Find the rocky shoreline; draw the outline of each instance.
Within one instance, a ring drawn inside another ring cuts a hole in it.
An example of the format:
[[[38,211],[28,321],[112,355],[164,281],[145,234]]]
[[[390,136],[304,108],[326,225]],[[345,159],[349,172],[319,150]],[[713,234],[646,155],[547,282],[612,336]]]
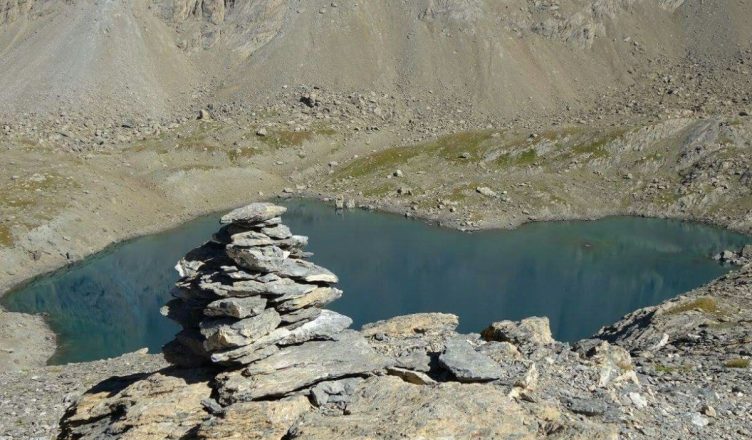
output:
[[[226,224],[207,244],[188,254],[176,267],[183,276],[165,313],[185,328],[166,349],[167,358],[174,366],[134,376],[108,379],[86,392],[69,407],[61,423],[61,439],[110,438],[290,438],[433,438],[437,436],[499,438],[646,438],[692,436],[732,439],[751,432],[749,389],[752,330],[747,322],[752,305],[752,266],[746,266],[696,290],[657,306],[638,310],[591,338],[570,345],[553,340],[546,317],[496,322],[478,334],[459,334],[457,316],[432,313],[402,316],[364,326],[360,331],[348,330],[349,319],[318,308],[335,297],[336,275],[305,261],[304,238],[294,236],[277,218],[285,209],[268,204],[254,204],[224,216]]]

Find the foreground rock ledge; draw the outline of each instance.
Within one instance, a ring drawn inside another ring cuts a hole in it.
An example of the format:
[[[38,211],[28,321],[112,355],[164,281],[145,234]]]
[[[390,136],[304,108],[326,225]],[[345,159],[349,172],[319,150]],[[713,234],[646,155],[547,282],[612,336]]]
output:
[[[251,205],[223,218],[226,226],[208,243],[188,255],[179,265],[183,280],[165,314],[181,323],[184,329],[166,349],[167,358],[176,365],[154,373],[108,380],[94,387],[71,406],[61,421],[61,439],[221,439],[542,438],[581,438],[596,439],[681,437],[740,438],[752,431],[749,357],[752,347],[749,318],[752,307],[752,267],[747,266],[704,287],[659,306],[639,310],[590,339],[571,345],[553,340],[547,318],[495,322],[478,334],[457,333],[458,317],[446,314],[420,314],[397,317],[364,326],[361,331],[349,330],[350,319],[319,307],[339,296],[335,275],[304,260],[303,238],[295,239],[281,224],[282,207]]]

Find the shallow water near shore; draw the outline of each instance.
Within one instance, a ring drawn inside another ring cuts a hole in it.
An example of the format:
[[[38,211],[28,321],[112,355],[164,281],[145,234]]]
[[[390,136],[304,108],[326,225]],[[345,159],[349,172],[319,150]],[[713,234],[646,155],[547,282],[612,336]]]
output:
[[[556,339],[571,341],[590,336],[601,327],[638,308],[653,305],[708,282],[730,270],[709,259],[712,254],[751,242],[749,237],[709,226],[670,220],[629,217],[614,217],[591,222],[579,221],[529,224],[512,231],[486,231],[467,234],[388,214],[356,210],[338,213],[329,205],[309,200],[289,200],[285,221],[296,234],[309,235],[313,261],[339,274],[344,296],[329,307],[354,318],[354,327],[398,315],[419,312],[446,312],[460,315],[460,331],[477,332],[493,321],[548,315]],[[118,244],[75,265],[34,280],[3,298],[3,306],[12,311],[48,314],[50,324],[58,336],[59,349],[50,362],[58,364],[111,357],[147,346],[154,353],[178,331],[178,327],[159,314],[159,309],[169,298],[170,286],[178,279],[173,265],[186,252],[205,241],[218,227],[218,214],[193,220],[175,229]]]

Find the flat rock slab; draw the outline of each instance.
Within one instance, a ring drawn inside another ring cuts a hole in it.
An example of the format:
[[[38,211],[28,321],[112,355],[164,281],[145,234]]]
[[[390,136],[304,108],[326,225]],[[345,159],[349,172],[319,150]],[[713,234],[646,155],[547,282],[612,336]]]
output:
[[[306,295],[283,302],[277,305],[276,308],[280,313],[287,313],[304,308],[317,307],[321,307],[341,297],[342,295],[342,291],[336,288],[324,287],[319,287],[306,294]]]
[[[282,439],[301,415],[311,410],[311,405],[308,398],[304,396],[297,396],[277,401],[253,402],[240,403],[226,408],[221,416],[210,419],[201,426],[196,435],[198,439],[212,440],[229,439],[257,440],[276,439]]]
[[[276,396],[282,396],[322,381],[363,374],[373,373],[384,369],[390,364],[390,360],[374,351],[367,342],[359,333],[352,331],[344,331],[336,341],[317,341],[307,342],[301,345],[284,348],[272,356],[254,363],[244,370],[225,373],[218,376],[220,399],[225,404],[242,401],[251,401]]]
[[[229,317],[242,319],[258,315],[263,312],[266,307],[267,299],[257,296],[252,297],[240,298],[230,298],[218,300],[208,304],[204,311],[207,316],[218,317]]]
[[[287,208],[269,203],[253,203],[246,206],[236,209],[225,215],[221,219],[221,224],[231,224],[229,223],[252,225],[270,220],[280,216],[286,212]]]
[[[539,426],[521,406],[493,387],[480,384],[462,384],[454,382],[428,386],[413,385],[393,376],[371,377],[358,384],[347,405],[348,416],[332,417],[321,411],[313,411],[303,414],[287,438],[292,439],[480,439],[531,439],[540,438]]]
[[[487,356],[476,351],[468,341],[462,338],[455,338],[447,341],[445,350],[439,357],[439,363],[448,370],[461,382],[481,382],[497,380],[501,377],[502,371],[499,365]]]
[[[222,318],[207,320],[201,322],[201,333],[206,339],[204,345],[206,349],[210,351],[234,347],[239,347],[251,344],[263,336],[267,335],[281,323],[281,319],[278,313],[272,309],[266,309],[260,314],[256,316],[238,321],[230,318]]]
[[[452,314],[436,313],[420,313],[408,315],[400,316],[386,320],[364,325],[362,329],[363,336],[370,337],[378,334],[382,334],[392,337],[408,337],[429,334],[435,334],[446,333],[454,331],[458,325],[459,321],[457,316]]]
[[[289,335],[278,343],[280,346],[298,344],[306,341],[315,340],[329,340],[336,339],[337,335],[347,328],[353,323],[352,319],[344,315],[328,310],[322,310],[317,318],[298,327],[291,331]]]

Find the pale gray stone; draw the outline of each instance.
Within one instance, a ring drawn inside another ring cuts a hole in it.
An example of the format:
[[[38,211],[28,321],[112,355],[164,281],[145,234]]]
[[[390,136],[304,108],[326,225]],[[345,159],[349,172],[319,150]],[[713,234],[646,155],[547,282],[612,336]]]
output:
[[[266,284],[263,294],[275,297],[275,302],[283,301],[287,299],[298,298],[310,293],[315,290],[317,286],[312,284],[300,284],[288,278],[282,278],[277,281],[271,282]]]
[[[244,346],[252,343],[259,338],[266,335],[276,328],[282,322],[279,314],[273,309],[267,309],[259,315],[241,320],[236,320],[228,318],[211,319],[203,321],[200,325],[201,333],[206,339],[203,346],[210,351],[221,349]]]
[[[302,280],[307,282],[328,283],[336,283],[339,281],[337,276],[330,271],[305,260],[289,259],[284,261],[281,267],[275,271],[278,275]]]
[[[448,370],[461,382],[479,382],[496,380],[500,378],[502,373],[500,366],[488,357],[476,351],[468,341],[463,338],[454,338],[447,341],[445,350],[439,357],[439,363]]]
[[[287,210],[287,208],[269,203],[253,203],[246,206],[236,209],[225,215],[221,219],[221,224],[228,224],[233,223],[250,225],[271,220],[284,214]]]
[[[282,249],[276,246],[254,247],[253,248],[239,247],[230,244],[227,248],[227,253],[230,258],[243,268],[253,270],[251,271],[272,272],[278,273],[283,264],[289,256],[289,252]]]
[[[437,382],[426,374],[426,373],[398,367],[388,367],[387,370],[388,374],[396,376],[409,383],[417,385],[427,385],[434,384]]]
[[[359,378],[347,378],[342,380],[321,382],[312,387],[310,393],[313,403],[318,407],[328,404],[342,405],[347,403],[357,387],[365,379]]]
[[[291,331],[287,337],[278,342],[280,346],[296,344],[312,340],[330,340],[335,339],[337,335],[347,328],[353,323],[352,319],[344,315],[328,310],[322,310],[319,316],[315,319]]]
[[[294,327],[294,324],[313,320],[314,319],[321,314],[322,310],[318,308],[305,308],[281,315],[282,321],[283,324],[289,326],[290,328]]]
[[[544,317],[529,317],[518,322],[510,321],[504,321],[496,322],[492,324],[482,332],[482,336],[488,341],[510,342],[516,345],[532,344],[537,345],[546,345],[554,342],[552,335],[548,318]]]
[[[268,334],[259,338],[249,345],[244,346],[221,351],[215,351],[211,356],[212,362],[223,364],[248,364],[266,356],[279,349],[275,344],[290,334],[289,328],[279,327]],[[273,347],[273,349],[268,348]]]
[[[246,247],[269,246],[275,244],[275,240],[263,233],[254,231],[248,231],[232,235],[230,239],[230,244],[237,247]]]
[[[265,298],[257,296],[242,298],[231,298],[221,299],[208,304],[204,311],[205,315],[213,317],[223,316],[241,319],[259,315],[266,307],[267,301]]]
[[[388,359],[374,351],[367,342],[359,333],[352,331],[344,331],[336,341],[312,341],[299,345],[286,347],[269,357],[253,363],[244,370],[224,373],[218,376],[219,394],[223,404],[260,399],[273,396],[280,396],[323,381],[358,375],[364,375],[384,370],[390,363]]]
[[[319,287],[304,295],[281,303],[275,306],[280,313],[288,313],[300,309],[311,307],[321,307],[341,297],[342,291],[338,289],[329,287]]]
[[[430,371],[430,367],[431,359],[425,350],[416,350],[403,354],[397,357],[396,362],[396,366],[406,369],[422,372],[426,372]]]
[[[281,224],[271,227],[265,227],[261,229],[262,233],[271,238],[277,240],[283,240],[291,238],[293,235],[289,228],[285,225]]]

